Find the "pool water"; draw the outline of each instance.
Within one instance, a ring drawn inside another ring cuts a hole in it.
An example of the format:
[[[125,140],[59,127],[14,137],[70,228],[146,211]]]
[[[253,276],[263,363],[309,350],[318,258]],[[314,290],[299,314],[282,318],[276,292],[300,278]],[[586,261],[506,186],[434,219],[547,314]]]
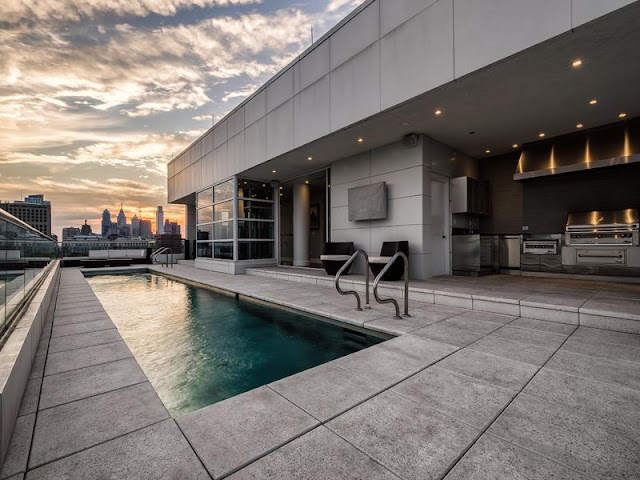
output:
[[[174,415],[192,411],[381,342],[380,338],[356,332],[303,315],[195,287],[157,275],[150,274],[89,276],[88,281],[167,408]]]

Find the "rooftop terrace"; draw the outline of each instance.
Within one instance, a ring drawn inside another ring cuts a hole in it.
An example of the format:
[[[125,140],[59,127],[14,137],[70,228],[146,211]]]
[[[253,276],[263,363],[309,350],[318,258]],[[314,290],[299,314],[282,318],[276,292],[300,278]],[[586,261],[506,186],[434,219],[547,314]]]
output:
[[[376,306],[365,312],[353,312],[353,298],[340,296],[321,281],[311,284],[263,276],[229,276],[178,265],[172,269],[151,266],[147,269],[200,285],[230,291],[355,324],[397,333],[397,338],[174,419],[168,413],[79,269],[63,269],[53,319],[45,327],[1,478],[57,478],[403,478],[637,478],[640,473],[640,367],[640,339],[638,335],[445,305],[427,296],[410,301],[411,319],[393,321],[390,306]],[[607,298],[625,297],[624,291],[637,291],[637,285],[616,289],[603,282],[586,294],[588,282],[572,283],[584,304],[604,292],[613,292]],[[513,284],[538,296],[544,282],[516,279]],[[486,287],[496,289],[496,279]]]

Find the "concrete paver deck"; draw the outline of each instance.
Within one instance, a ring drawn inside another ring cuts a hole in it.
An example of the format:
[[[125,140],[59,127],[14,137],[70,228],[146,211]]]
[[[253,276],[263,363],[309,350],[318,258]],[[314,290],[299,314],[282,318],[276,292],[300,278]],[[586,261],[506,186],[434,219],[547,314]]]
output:
[[[27,479],[86,478],[157,478],[310,479],[321,478],[386,479],[639,478],[640,469],[640,336],[503,314],[411,301],[412,319],[393,321],[389,305],[377,306],[365,314],[353,311],[352,299],[341,297],[329,288],[257,276],[230,276],[179,266],[163,271],[191,282],[224,289],[335,318],[340,315],[359,327],[385,329],[399,337],[172,420],[115,328],[96,330],[98,323],[51,338],[52,329],[67,324],[91,324],[99,320],[80,312],[57,314],[45,330],[17,424],[1,478],[25,474]],[[85,306],[91,289],[78,270],[64,268],[58,300],[66,306],[60,312],[72,311],[75,294]],[[333,305],[324,310],[317,305]]]

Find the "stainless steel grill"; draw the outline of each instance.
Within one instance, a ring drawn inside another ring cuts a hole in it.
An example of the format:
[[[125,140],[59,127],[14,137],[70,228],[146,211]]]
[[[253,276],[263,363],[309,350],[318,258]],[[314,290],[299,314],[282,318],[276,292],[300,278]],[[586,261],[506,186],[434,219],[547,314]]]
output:
[[[566,228],[566,244],[577,246],[623,246],[640,245],[640,223],[637,209],[624,209],[624,210],[569,213]]]

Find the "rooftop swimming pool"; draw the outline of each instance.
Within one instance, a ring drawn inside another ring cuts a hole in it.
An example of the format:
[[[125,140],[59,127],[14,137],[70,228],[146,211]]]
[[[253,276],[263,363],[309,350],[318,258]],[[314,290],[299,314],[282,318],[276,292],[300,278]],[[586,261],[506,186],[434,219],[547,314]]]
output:
[[[354,331],[304,315],[195,287],[154,274],[103,275],[86,278],[167,408],[174,415],[192,411],[381,342],[381,338]]]

